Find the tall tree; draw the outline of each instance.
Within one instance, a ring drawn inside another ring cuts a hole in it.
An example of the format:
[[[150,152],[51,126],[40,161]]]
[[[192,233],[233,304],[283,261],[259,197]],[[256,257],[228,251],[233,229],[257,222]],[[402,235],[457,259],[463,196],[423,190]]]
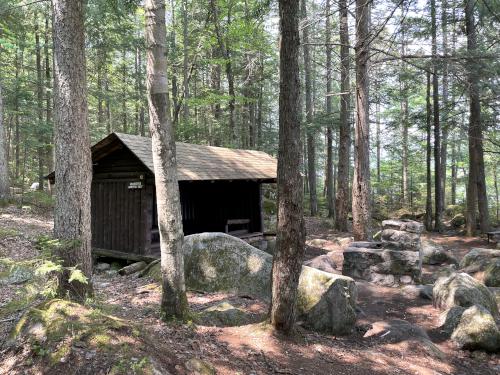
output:
[[[356,35],[357,37],[355,49],[356,54],[355,58],[356,68],[356,109],[355,132],[355,157],[352,193],[353,236],[356,241],[363,240],[371,240],[371,207],[370,184],[369,147],[369,78],[368,71],[369,49],[369,42],[370,3],[365,0],[356,0]]]
[[[44,112],[43,107],[43,94],[44,88],[43,79],[41,51],[39,24],[37,11],[34,15],[35,47],[37,82],[37,116],[38,120],[37,129],[38,146],[37,148],[38,170],[38,190],[43,190],[44,176],[44,157],[45,153],[44,146],[45,141],[44,132],[43,116]]]
[[[483,149],[483,136],[481,120],[481,112],[478,68],[475,60],[477,52],[477,39],[474,12],[474,1],[470,0],[465,0],[465,22],[467,38],[467,74],[469,93],[469,104],[470,108],[469,117],[468,137],[469,143],[469,178],[467,192],[467,203],[466,230],[468,235],[472,235],[476,232],[477,218],[476,209],[479,208],[479,221],[481,230],[483,233],[489,230],[489,218],[485,179]]]
[[[305,105],[306,115],[306,131],[307,153],[307,164],[309,191],[310,211],[311,216],[317,215],[318,208],[317,195],[316,161],[315,140],[313,126],[313,111],[312,88],[312,79],[311,60],[309,46],[309,25],[305,25],[302,32],[303,46],[304,72]],[[301,0],[301,16],[304,23],[307,19],[307,11],[306,0]]]
[[[401,65],[399,79],[401,100],[400,107],[401,123],[400,121],[401,131],[402,147],[401,151],[402,167],[402,202],[403,206],[410,206],[408,170],[408,125],[408,95],[406,71],[406,64],[404,60],[401,60]],[[401,55],[404,56],[406,51],[406,22],[403,18],[401,28]],[[402,6],[404,9],[404,2],[402,2]]]
[[[435,186],[435,207],[434,230],[441,232],[443,228],[442,227],[443,211],[444,209],[442,196],[443,192],[442,185],[443,181],[441,175],[442,171],[441,166],[441,138],[440,121],[439,98],[439,81],[438,72],[437,49],[437,31],[436,0],[430,0],[431,12],[431,23],[432,45],[432,69],[433,73],[432,77],[433,99],[433,113],[434,135],[434,154]]]
[[[174,128],[172,124],[168,91],[166,48],[165,4],[164,0],[145,0],[145,11],[146,23],[145,30],[147,54],[147,89],[154,169],[157,200],[158,223],[160,238],[162,281],[162,293],[161,310],[165,319],[176,318],[184,319],[188,312],[188,306],[185,287],[184,272],[184,261],[182,248],[184,239],[183,233],[177,170],[175,138]]]
[[[0,83],[0,201],[5,199],[9,197],[9,180],[8,163],[6,149],[7,144],[5,135],[6,135],[3,123],[3,103],[2,88]]]
[[[431,119],[432,115],[431,100],[431,75],[430,71],[427,71],[426,99],[426,168],[426,206],[424,223],[427,231],[432,230],[432,185],[431,162],[432,156],[431,133]]]
[[[335,218],[335,228],[340,231],[348,231],[349,196],[349,165],[350,161],[351,129],[349,119],[350,95],[349,65],[349,41],[348,18],[348,11],[347,0],[339,0],[340,36],[340,61],[341,67],[340,71],[341,77],[340,114],[338,158],[338,164]]]
[[[296,305],[298,282],[301,270],[304,252],[305,233],[302,204],[303,190],[301,171],[301,133],[299,117],[299,98],[300,94],[299,71],[299,46],[300,42],[298,26],[299,20],[299,0],[279,0],[280,31],[280,64],[279,123],[279,141],[277,187],[278,191],[278,219],[276,252],[273,259],[272,284],[271,323],[276,329],[287,333],[292,330],[296,317]]]
[[[62,247],[58,254],[66,267],[78,267],[88,279],[86,283],[78,281],[69,282],[68,271],[62,274],[59,285],[61,292],[77,300],[83,300],[87,295],[92,293],[91,275],[92,271],[91,246],[91,214],[90,195],[92,172],[89,129],[87,119],[87,104],[85,42],[84,13],[84,0],[53,0],[53,22],[55,115],[55,177],[58,187],[55,200],[54,221],[54,236],[68,245]]]
[[[330,16],[331,9],[330,0],[326,0],[325,15],[326,13],[325,26],[326,60],[326,78],[327,76],[326,89],[327,93],[326,100],[326,112],[328,120],[327,131],[327,151],[326,174],[326,189],[327,195],[328,217],[334,218],[335,208],[333,165],[333,135],[332,112],[332,98],[331,94],[332,88],[332,57],[331,34],[331,14]]]
[[[447,59],[443,59],[442,64],[442,102],[441,100],[442,108],[442,131],[440,157],[440,163],[441,169],[440,173],[441,177],[441,186],[442,190],[441,199],[441,207],[444,209],[446,201],[446,176],[448,140],[449,129],[450,127],[450,121],[449,117],[450,111],[448,98],[449,96],[449,73],[448,75],[449,68]],[[442,0],[441,19],[442,41],[442,52],[445,56],[449,55],[448,40],[448,0]]]

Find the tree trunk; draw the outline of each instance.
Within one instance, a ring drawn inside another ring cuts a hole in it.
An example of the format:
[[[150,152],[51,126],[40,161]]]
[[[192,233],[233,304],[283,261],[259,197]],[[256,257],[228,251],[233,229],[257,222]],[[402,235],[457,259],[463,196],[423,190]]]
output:
[[[326,191],[328,211],[328,217],[333,218],[335,213],[334,194],[333,163],[333,145],[332,104],[332,98],[330,94],[332,90],[332,56],[331,35],[331,21],[330,10],[331,12],[330,0],[326,0],[326,5],[325,12],[326,16],[325,25],[326,60],[326,73],[327,79],[326,86],[327,84],[326,92],[327,90],[326,103],[326,112],[328,120],[327,131],[327,151],[326,174]]]
[[[403,59],[401,62],[401,71],[399,76],[400,92],[401,97],[400,110],[401,121],[402,153],[402,207],[409,207],[409,197],[408,174],[408,95],[406,85],[406,81],[407,77],[405,76],[406,70],[406,65]],[[401,55],[405,56],[405,27],[406,29],[405,21],[402,21],[403,23],[401,27],[402,38]]]
[[[441,104],[443,109],[442,114],[443,121],[442,122],[442,135],[440,155],[441,175],[441,185],[442,189],[441,200],[441,206],[444,210],[446,203],[446,170],[447,158],[448,138],[450,122],[449,117],[449,109],[448,96],[449,92],[448,65],[448,60],[443,58],[442,65],[443,72],[442,73],[442,102]],[[448,42],[447,12],[448,8],[448,4],[447,0],[442,0],[442,13],[441,18],[442,22],[441,26],[442,32],[442,51],[443,55],[449,55]]]
[[[369,80],[368,71],[369,49],[369,4],[364,0],[356,0],[356,32],[357,38],[355,50],[356,50],[356,110],[355,133],[355,157],[352,193],[353,235],[355,241],[371,240],[371,207],[370,184],[369,147]]]
[[[68,272],[64,272],[59,283],[60,292],[80,301],[84,301],[87,295],[92,293],[91,275],[92,271],[91,246],[91,205],[90,198],[92,170],[89,129],[87,119],[87,103],[84,20],[84,1],[53,0],[53,5],[54,81],[55,103],[55,179],[58,186],[55,202],[54,219],[54,235],[65,244],[58,253],[65,267],[79,267],[87,279],[87,283],[76,281],[68,282]]]
[[[458,141],[457,139],[452,139],[451,161],[451,203],[452,205],[456,205],[456,194],[457,174],[457,154],[455,142],[459,142]]]
[[[127,75],[128,77],[127,70],[126,51],[127,50],[123,49],[122,54],[122,91],[121,99],[122,109],[122,128],[124,133],[128,133],[129,129],[128,130],[127,96],[127,89],[128,85],[127,80]]]
[[[189,72],[188,65],[189,60],[188,51],[189,44],[188,27],[188,7],[187,0],[182,0],[182,17],[183,39],[183,103],[183,121],[185,126],[189,120],[189,106],[188,102],[189,98],[189,85],[188,76]]]
[[[433,74],[432,78],[433,94],[433,107],[434,139],[434,159],[435,181],[435,215],[434,230],[442,233],[443,203],[442,197],[443,191],[442,192],[441,162],[440,158],[441,154],[441,138],[439,104],[439,82],[437,62],[437,34],[436,5],[436,0],[431,0],[431,13],[432,53],[432,66]]]
[[[426,209],[424,221],[425,226],[427,231],[432,230],[432,182],[431,161],[432,157],[431,132],[431,118],[432,114],[431,99],[431,76],[430,72],[427,72],[426,102],[426,132],[427,136],[426,151]]]
[[[309,34],[308,27],[304,27],[302,36],[303,42],[303,52],[305,80],[304,79],[305,97],[306,123],[307,162],[309,190],[310,212],[311,216],[316,216],[318,208],[317,195],[317,191],[315,143],[313,125],[313,113],[312,90],[311,63],[309,47]],[[303,21],[307,19],[306,0],[301,0],[301,16]]]
[[[279,141],[277,185],[278,193],[278,218],[276,251],[273,258],[272,285],[271,324],[278,330],[289,333],[293,328],[296,317],[296,305],[298,281],[301,271],[304,252],[305,233],[303,215],[303,195],[301,171],[301,133],[299,117],[299,98],[300,94],[299,71],[299,46],[300,42],[298,26],[299,22],[299,0],[279,0],[279,8],[281,37],[280,44],[280,83],[279,106]]]
[[[49,129],[47,138],[48,138],[46,149],[46,155],[47,167],[49,171],[54,171],[53,151],[54,153],[53,144],[53,135],[52,112],[51,88],[53,85],[51,78],[51,65],[54,60],[50,58],[49,51],[49,40],[50,28],[49,30],[50,8],[50,4],[47,8],[45,18],[44,44],[45,66],[45,117],[47,128]],[[48,184],[48,185],[50,189],[50,184]]]
[[[15,59],[15,95],[14,100],[15,122],[15,173],[16,185],[20,175],[20,123],[19,119],[20,115],[19,100],[20,95],[19,91],[20,87],[20,79],[19,77],[22,64],[22,49],[20,53],[19,46],[16,50]],[[21,53],[21,56],[18,55]]]
[[[10,194],[9,189],[9,183],[8,162],[6,150],[6,145],[7,147],[5,136],[6,134],[3,123],[3,103],[2,88],[0,83],[0,201],[8,198]]]
[[[147,86],[150,120],[150,130],[152,138],[152,146],[157,202],[158,221],[160,237],[162,281],[162,295],[161,308],[164,319],[178,318],[183,319],[187,318],[188,308],[184,278],[183,235],[176,157],[175,136],[171,118],[167,76],[165,9],[164,0],[146,0],[145,4],[147,61]]]
[[[477,44],[477,39],[474,16],[474,2],[471,0],[466,0],[465,7],[465,18],[467,38],[467,46],[468,58],[466,66],[469,91],[469,101],[470,107],[469,128],[468,132],[469,138],[469,178],[467,194],[467,219],[471,219],[467,224],[466,230],[468,235],[473,235],[476,228],[476,203],[479,210],[479,216],[480,228],[483,233],[489,231],[489,218],[484,168],[483,147],[483,139],[481,119],[480,94],[479,89],[479,70],[474,59],[476,54]]]
[[[344,232],[348,230],[349,194],[349,177],[351,134],[351,130],[349,118],[350,97],[349,62],[349,42],[348,13],[347,0],[339,0],[340,36],[340,61],[341,65],[340,70],[341,77],[340,114],[338,158],[337,185],[335,208],[335,229]]]
[[[43,81],[41,52],[40,37],[38,18],[38,14],[36,11],[34,15],[35,19],[34,22],[35,46],[37,81],[37,116],[38,120],[37,129],[37,143],[38,141],[37,150],[38,172],[38,190],[42,191],[44,183],[44,160],[45,148],[44,149],[45,142],[45,127],[43,123],[43,96],[44,86]]]
[[[496,207],[496,222],[499,223],[500,205],[499,197],[498,178],[497,168],[496,164],[494,168],[493,167],[494,186],[495,191]],[[0,120],[1,122],[1,118]]]

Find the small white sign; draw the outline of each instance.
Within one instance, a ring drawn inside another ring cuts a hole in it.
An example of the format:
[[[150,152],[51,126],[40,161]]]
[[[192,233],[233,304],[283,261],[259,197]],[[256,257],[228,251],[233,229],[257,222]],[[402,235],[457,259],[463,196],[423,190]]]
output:
[[[136,182],[130,182],[128,186],[128,189],[141,189],[143,188],[142,181],[138,181]]]

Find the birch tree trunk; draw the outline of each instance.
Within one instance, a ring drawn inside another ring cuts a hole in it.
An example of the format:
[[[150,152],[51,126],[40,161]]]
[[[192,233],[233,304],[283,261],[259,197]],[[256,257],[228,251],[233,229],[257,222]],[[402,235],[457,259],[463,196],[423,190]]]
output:
[[[2,87],[0,83],[0,201],[8,198],[10,194],[9,189],[9,182],[8,163],[6,149],[7,144],[5,137],[6,134],[3,123],[3,104]]]
[[[162,291],[161,311],[164,319],[178,318],[185,319],[188,312],[188,306],[185,288],[184,272],[183,243],[183,233],[177,172],[176,154],[174,129],[172,125],[168,90],[166,48],[165,4],[164,0],[145,0],[145,15],[146,23],[145,30],[147,54],[147,88],[154,169],[157,199],[157,206],[161,253]]]
[[[348,12],[347,0],[339,0],[340,36],[340,61],[341,65],[340,70],[341,77],[340,116],[339,135],[337,185],[335,208],[335,229],[344,232],[348,230],[349,194],[349,172],[351,141],[351,130],[349,120],[350,94],[349,65],[349,47]]]
[[[280,28],[280,83],[279,106],[279,140],[277,185],[278,195],[278,218],[276,251],[273,258],[272,283],[271,324],[278,330],[287,333],[292,331],[296,316],[296,303],[298,282],[302,266],[304,251],[305,234],[302,203],[303,195],[303,189],[301,171],[301,133],[299,117],[299,98],[300,94],[299,71],[299,0],[279,0]]]
[[[355,157],[352,193],[353,235],[355,241],[371,240],[371,209],[369,155],[369,81],[368,70],[369,48],[369,3],[365,0],[356,0],[356,32],[357,38],[355,50],[356,50],[356,109],[355,132]]]
[[[58,254],[63,261],[65,267],[78,267],[87,278],[87,283],[76,281],[68,282],[68,272],[64,272],[60,279],[59,288],[60,294],[69,294],[70,298],[82,301],[92,292],[91,276],[92,272],[91,245],[91,205],[90,198],[92,171],[89,130],[87,115],[87,100],[84,21],[84,1],[53,0],[53,11],[54,65],[55,119],[55,178],[57,186],[54,215],[54,236],[64,243]]]

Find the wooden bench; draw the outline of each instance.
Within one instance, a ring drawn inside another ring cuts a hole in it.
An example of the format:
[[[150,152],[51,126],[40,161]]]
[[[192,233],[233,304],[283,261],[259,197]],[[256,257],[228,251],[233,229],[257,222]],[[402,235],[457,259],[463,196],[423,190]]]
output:
[[[487,243],[489,243],[492,236],[493,238],[496,235],[500,235],[500,231],[491,231],[486,233],[487,237]]]
[[[249,229],[250,219],[230,219],[226,221],[225,232],[227,233],[238,237],[240,236],[249,233]],[[230,231],[229,228],[231,226],[244,226],[244,228],[241,228],[237,230],[234,230]]]

